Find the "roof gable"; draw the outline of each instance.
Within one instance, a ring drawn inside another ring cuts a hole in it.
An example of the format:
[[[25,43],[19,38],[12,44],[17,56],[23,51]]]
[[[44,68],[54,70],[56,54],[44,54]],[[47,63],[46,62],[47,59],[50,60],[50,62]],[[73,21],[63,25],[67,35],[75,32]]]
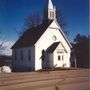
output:
[[[17,41],[12,47],[12,49],[19,48],[27,47],[31,46],[35,46],[34,45],[41,36],[49,26],[53,21],[49,21],[48,23],[47,21],[42,24],[36,27],[34,27],[30,29],[29,29],[25,32],[24,33]]]
[[[46,52],[49,53],[53,53],[57,47],[60,43],[61,42],[57,42],[53,43],[50,47],[47,48]]]
[[[72,47],[72,46],[68,40],[66,36],[62,30],[59,24],[58,24],[57,20],[54,20],[50,26],[50,28],[57,29],[59,30],[65,40],[69,46],[71,49]]]
[[[61,48],[59,46],[59,50],[60,49],[62,49],[63,48],[66,53],[67,53],[67,51],[63,44],[62,43],[63,42],[57,42],[53,43],[50,47],[47,48],[46,52],[49,53],[53,53],[57,48],[58,50],[58,47],[61,43],[61,45],[63,47]]]
[[[61,41],[60,43],[56,49],[54,50],[59,49],[63,49],[65,52],[66,54],[68,52],[64,45],[63,45]],[[60,46],[59,47],[59,45],[60,45]]]
[[[57,21],[58,20],[55,20],[51,23],[50,28],[60,29],[59,25]]]
[[[71,44],[70,44],[62,30],[56,20],[52,21],[54,20],[47,22],[47,21],[40,25],[36,27],[30,28],[32,29],[28,29],[17,41],[12,47],[12,49],[18,48],[22,48],[27,47],[34,46],[35,44],[46,30],[47,30],[48,26],[50,28],[55,28],[59,30],[62,35],[69,46],[71,48],[72,47]]]

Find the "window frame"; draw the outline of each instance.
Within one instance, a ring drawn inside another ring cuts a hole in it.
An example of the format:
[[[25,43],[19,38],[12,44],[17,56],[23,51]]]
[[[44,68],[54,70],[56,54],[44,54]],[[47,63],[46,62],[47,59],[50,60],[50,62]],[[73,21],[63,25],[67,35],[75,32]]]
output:
[[[61,59],[61,56],[59,54],[58,56],[58,61],[62,60]]]
[[[64,60],[64,55],[62,55],[62,60]]]
[[[21,60],[23,60],[23,50],[21,50]]]
[[[14,52],[15,58],[16,61],[17,59],[17,51]]]
[[[31,58],[31,52],[29,48],[28,53],[28,59],[30,62]]]
[[[50,11],[50,17],[52,17],[52,11]]]
[[[54,12],[52,12],[52,16],[54,19]]]

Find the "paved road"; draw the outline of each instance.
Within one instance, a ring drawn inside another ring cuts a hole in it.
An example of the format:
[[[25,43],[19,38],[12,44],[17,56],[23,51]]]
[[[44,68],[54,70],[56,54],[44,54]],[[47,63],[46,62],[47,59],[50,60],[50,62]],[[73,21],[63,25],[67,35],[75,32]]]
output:
[[[71,70],[69,71],[58,71],[48,72],[50,73],[46,72],[42,72],[28,73],[20,73],[4,74],[0,74],[0,90],[90,90],[89,87],[89,71],[87,70]]]

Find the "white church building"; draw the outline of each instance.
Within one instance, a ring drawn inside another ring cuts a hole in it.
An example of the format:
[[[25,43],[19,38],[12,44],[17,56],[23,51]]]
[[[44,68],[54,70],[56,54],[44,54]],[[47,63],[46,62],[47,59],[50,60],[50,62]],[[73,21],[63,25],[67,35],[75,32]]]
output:
[[[67,39],[67,38],[61,28],[57,21],[56,16],[56,9],[53,5],[51,0],[48,0],[48,6],[45,11],[44,16],[44,20],[42,24],[35,27],[31,28],[28,30],[24,32],[24,33],[17,41],[12,47],[12,54],[13,58],[12,63],[12,70],[15,71],[34,71],[47,68],[65,67],[71,67],[70,57],[71,51],[71,47],[72,47],[70,43]]]

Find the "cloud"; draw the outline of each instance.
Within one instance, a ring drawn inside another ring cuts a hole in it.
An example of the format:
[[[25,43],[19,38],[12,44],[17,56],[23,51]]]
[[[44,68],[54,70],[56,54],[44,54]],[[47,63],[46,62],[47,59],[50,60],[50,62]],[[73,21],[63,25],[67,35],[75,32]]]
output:
[[[12,55],[12,52],[11,47],[13,46],[14,42],[12,41],[8,41],[4,43],[3,46],[5,48],[2,48],[2,54],[5,55]]]

